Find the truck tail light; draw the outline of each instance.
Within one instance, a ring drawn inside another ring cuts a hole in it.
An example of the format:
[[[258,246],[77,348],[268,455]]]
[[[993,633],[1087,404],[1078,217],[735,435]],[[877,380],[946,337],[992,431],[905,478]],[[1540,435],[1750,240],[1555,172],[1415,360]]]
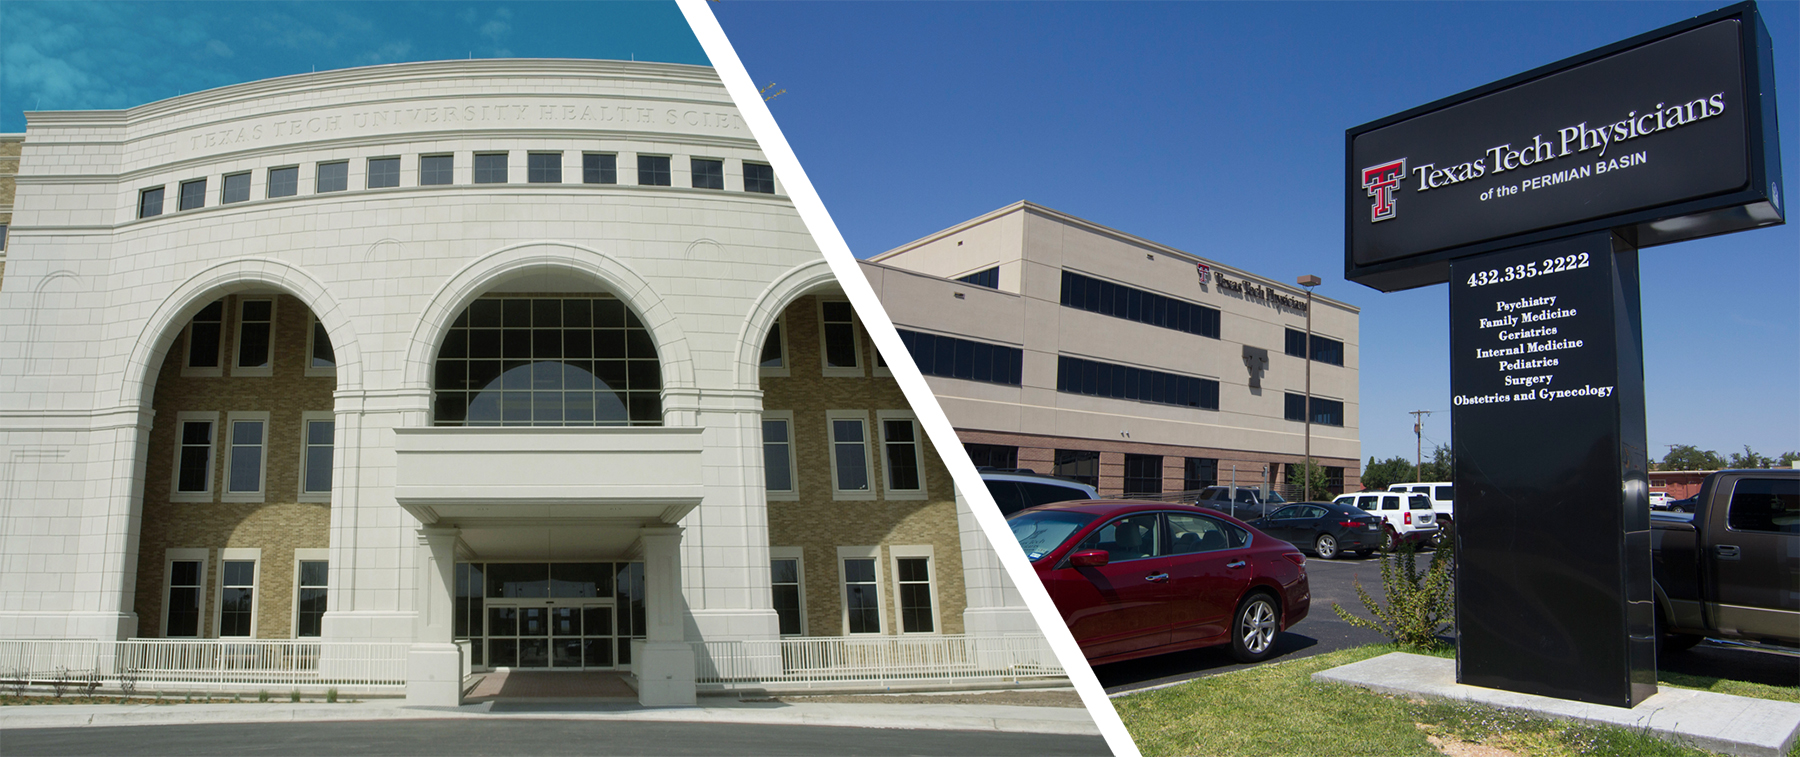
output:
[[[1411,512],[1405,512],[1404,515],[1403,521],[1405,525],[1412,525],[1413,521],[1413,517]]]

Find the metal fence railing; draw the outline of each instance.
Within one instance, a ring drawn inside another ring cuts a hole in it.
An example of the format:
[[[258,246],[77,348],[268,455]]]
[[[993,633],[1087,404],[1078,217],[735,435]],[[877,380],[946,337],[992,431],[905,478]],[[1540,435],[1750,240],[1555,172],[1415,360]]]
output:
[[[941,636],[809,637],[766,640],[694,642],[697,662],[697,682],[702,690],[736,689],[883,688],[899,685],[921,688],[979,683],[989,685],[1014,685],[1067,678],[1066,674],[1044,638],[1032,635],[947,635]]]
[[[196,691],[240,691],[266,687],[318,689],[336,688],[345,693],[397,693],[405,688],[408,642],[333,642],[304,640],[210,639],[135,639],[122,641],[68,640],[0,640],[0,685],[86,689],[132,694],[165,690]]]

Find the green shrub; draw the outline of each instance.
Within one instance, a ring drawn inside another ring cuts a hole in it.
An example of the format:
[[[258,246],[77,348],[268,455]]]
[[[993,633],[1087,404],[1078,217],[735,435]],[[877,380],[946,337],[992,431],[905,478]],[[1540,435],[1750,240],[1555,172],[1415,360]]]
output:
[[[290,702],[297,703],[301,701],[301,694],[298,689],[295,689],[290,692]]]
[[[1454,623],[1453,572],[1454,562],[1450,545],[1446,544],[1435,551],[1428,567],[1419,569],[1413,545],[1405,542],[1397,552],[1384,552],[1382,556],[1382,583],[1387,602],[1377,602],[1357,581],[1355,587],[1358,596],[1373,618],[1363,618],[1334,603],[1333,608],[1340,618],[1351,625],[1380,632],[1402,646],[1413,649],[1432,649],[1444,645],[1439,636],[1452,629]]]
[[[329,688],[326,694],[326,701],[329,703],[336,703],[338,700],[338,690],[335,688]]]
[[[270,701],[270,692],[267,690],[260,690],[258,693],[258,701],[265,703]]]

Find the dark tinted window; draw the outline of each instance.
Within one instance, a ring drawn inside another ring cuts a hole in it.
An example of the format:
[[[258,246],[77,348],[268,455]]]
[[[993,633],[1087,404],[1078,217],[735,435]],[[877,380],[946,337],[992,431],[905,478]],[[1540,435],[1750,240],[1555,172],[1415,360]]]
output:
[[[923,374],[1017,386],[1021,384],[1022,349],[971,341],[958,338],[899,329],[900,336]]]
[[[1214,410],[1219,409],[1219,381],[1104,363],[1064,355],[1059,357],[1058,391],[1120,399]]]
[[[640,155],[638,157],[638,184],[646,186],[671,186],[671,179],[670,156]]]
[[[138,218],[147,218],[162,214],[165,191],[163,187],[156,187],[141,191]]]
[[[1217,309],[1106,281],[1063,271],[1061,301],[1066,306],[1212,338],[1220,337],[1220,313]]]
[[[298,185],[298,166],[269,169],[268,177],[267,197],[272,198],[292,196],[297,195]]]
[[[449,185],[453,183],[454,175],[454,157],[450,155],[436,155],[434,156],[421,156],[420,161],[420,185],[424,186],[441,185]]]
[[[347,190],[347,179],[348,161],[338,161],[329,163],[321,163],[317,165],[317,173],[315,183],[315,191],[319,193],[342,191]]]
[[[528,158],[528,183],[562,183],[562,153],[529,153]]]
[[[583,155],[583,182],[591,184],[617,184],[616,155],[612,154],[598,154],[591,153]]]
[[[723,162],[719,160],[696,158],[691,158],[691,186],[697,188],[722,190],[724,186]]]
[[[1344,425],[1343,414],[1343,403],[1339,401],[1312,397],[1312,423],[1324,425],[1340,426]],[[1284,416],[1288,421],[1305,421],[1307,404],[1305,395],[1288,393],[1284,397],[1285,401]]]
[[[1098,488],[1098,475],[1099,455],[1097,451],[1059,449],[1055,451],[1052,474],[1076,480]]]
[[[387,188],[398,187],[400,183],[400,161],[398,157],[373,158],[368,161],[368,169],[366,185],[369,188]]]
[[[1733,488],[1727,516],[1728,526],[1733,530],[1790,533],[1800,533],[1800,479],[1745,479],[1737,482]]]
[[[250,200],[250,180],[251,176],[249,172],[224,176],[222,180],[223,184],[221,199],[221,204],[226,204]]]
[[[1010,469],[1017,467],[1017,447],[1004,445],[972,444],[965,444],[965,449],[975,466]]]
[[[746,162],[743,164],[744,178],[744,188],[746,192],[751,192],[771,194],[775,192],[774,174],[770,165]]]
[[[1124,486],[1123,490],[1125,494],[1160,494],[1162,490],[1162,457],[1155,455],[1126,454],[1124,462]]]
[[[1217,459],[1203,458],[1185,458],[1184,465],[1184,491],[1193,491],[1217,484]]]
[[[1343,342],[1315,334],[1312,337],[1312,359],[1319,362],[1343,366]],[[1307,334],[1303,331],[1287,328],[1285,350],[1288,355],[1302,357],[1306,355]]]
[[[507,183],[507,153],[490,153],[488,154],[477,154],[473,156],[474,166],[473,183]]]
[[[998,267],[991,267],[955,279],[962,282],[994,289],[998,289]]]
[[[206,179],[200,179],[181,183],[180,189],[179,210],[185,210],[196,209],[204,206],[204,197],[206,190]]]

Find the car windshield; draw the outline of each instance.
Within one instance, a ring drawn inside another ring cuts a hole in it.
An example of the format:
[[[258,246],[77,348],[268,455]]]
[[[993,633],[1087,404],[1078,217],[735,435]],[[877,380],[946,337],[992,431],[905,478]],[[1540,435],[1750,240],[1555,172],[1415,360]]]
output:
[[[1058,510],[1021,512],[1009,519],[1009,525],[1015,538],[1031,561],[1035,562],[1054,550],[1098,516],[1086,513]]]
[[[1274,492],[1270,492],[1266,501],[1270,504],[1279,504],[1288,502],[1278,493]]]

